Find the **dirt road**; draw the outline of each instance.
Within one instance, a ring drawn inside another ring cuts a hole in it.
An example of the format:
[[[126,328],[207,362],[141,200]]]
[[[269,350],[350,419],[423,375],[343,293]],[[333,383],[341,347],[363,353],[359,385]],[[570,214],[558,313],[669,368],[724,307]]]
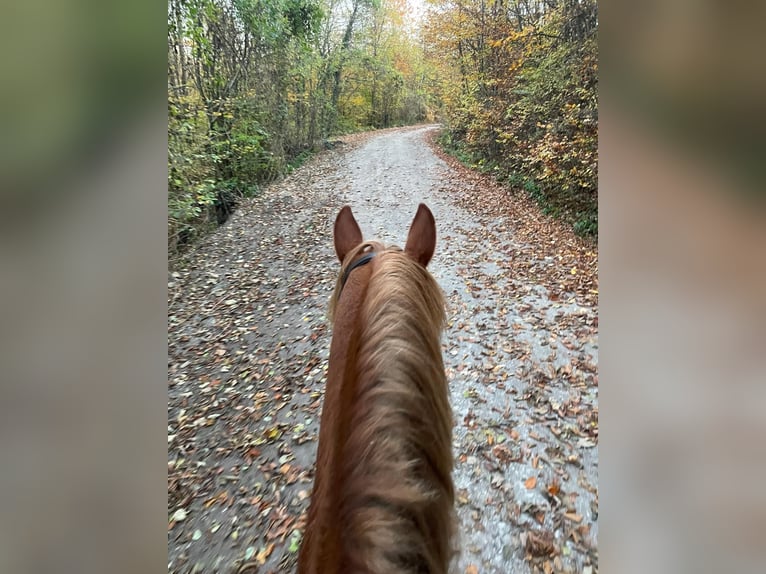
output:
[[[526,198],[511,196],[487,180],[444,162],[427,143],[434,127],[386,131],[353,139],[318,157],[247,204],[182,262],[169,279],[168,532],[168,572],[290,572],[294,566],[303,513],[307,509],[330,338],[325,312],[338,267],[332,247],[332,223],[341,205],[350,204],[366,237],[402,245],[419,201],[430,205],[438,226],[437,250],[429,268],[447,295],[449,326],[442,339],[454,414],[455,481],[461,540],[454,572],[597,572],[598,355],[597,268],[596,251],[544,216]]]

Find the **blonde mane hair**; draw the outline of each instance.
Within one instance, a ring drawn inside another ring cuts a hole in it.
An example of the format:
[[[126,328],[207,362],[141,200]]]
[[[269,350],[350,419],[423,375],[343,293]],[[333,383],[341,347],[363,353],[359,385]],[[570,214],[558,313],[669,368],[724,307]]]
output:
[[[330,305],[330,318],[334,320],[346,268],[366,251],[375,250],[374,266],[360,310],[353,345],[356,364],[352,366],[356,381],[349,412],[345,414],[348,432],[339,461],[337,492],[340,507],[337,519],[342,531],[344,572],[444,573],[454,553],[454,489],[452,481],[452,417],[441,351],[441,334],[445,321],[444,299],[440,288],[429,272],[398,248],[385,249],[377,242],[364,242],[346,256]]]

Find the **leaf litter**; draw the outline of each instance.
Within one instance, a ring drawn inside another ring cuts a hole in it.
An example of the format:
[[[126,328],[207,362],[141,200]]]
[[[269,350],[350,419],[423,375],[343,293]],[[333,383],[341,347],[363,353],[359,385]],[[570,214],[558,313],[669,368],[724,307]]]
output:
[[[168,572],[293,572],[311,489],[330,337],[325,311],[338,268],[332,245],[332,222],[342,204],[350,202],[365,234],[401,245],[418,201],[425,201],[435,214],[439,237],[431,269],[447,296],[449,325],[442,342],[455,420],[454,438],[456,501],[460,535],[456,572],[597,572],[598,318],[597,254],[596,249],[541,213],[529,199],[463,167],[428,143],[436,132],[431,128],[387,130],[343,138],[344,143],[319,155],[239,209],[226,224],[188,253],[169,275],[168,460]]]

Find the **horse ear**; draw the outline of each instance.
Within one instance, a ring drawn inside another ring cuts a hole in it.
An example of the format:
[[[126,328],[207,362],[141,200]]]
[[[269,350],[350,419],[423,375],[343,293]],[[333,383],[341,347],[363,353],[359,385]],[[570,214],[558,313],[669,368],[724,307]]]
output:
[[[409,231],[405,247],[405,252],[424,267],[428,265],[434,253],[436,241],[436,236],[435,221],[432,213],[426,205],[422,203],[419,206]]]
[[[334,224],[334,244],[336,253],[341,263],[343,262],[347,253],[349,252],[363,241],[363,237],[358,224],[355,219],[349,206],[344,206],[339,213]]]

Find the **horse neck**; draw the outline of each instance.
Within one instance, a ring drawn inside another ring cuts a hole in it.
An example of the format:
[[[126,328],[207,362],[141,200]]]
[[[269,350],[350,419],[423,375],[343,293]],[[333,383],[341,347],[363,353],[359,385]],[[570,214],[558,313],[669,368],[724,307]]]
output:
[[[343,446],[343,438],[347,435],[349,423],[348,414],[351,410],[356,389],[356,359],[359,348],[359,319],[363,307],[368,281],[372,266],[358,270],[346,288],[344,310],[335,316],[334,321],[326,386],[320,425],[318,450],[314,486],[306,531],[306,536],[299,559],[299,573],[320,572],[330,574],[339,568],[342,552],[342,542],[337,522],[337,510],[340,504],[342,489],[342,476],[338,473]]]

